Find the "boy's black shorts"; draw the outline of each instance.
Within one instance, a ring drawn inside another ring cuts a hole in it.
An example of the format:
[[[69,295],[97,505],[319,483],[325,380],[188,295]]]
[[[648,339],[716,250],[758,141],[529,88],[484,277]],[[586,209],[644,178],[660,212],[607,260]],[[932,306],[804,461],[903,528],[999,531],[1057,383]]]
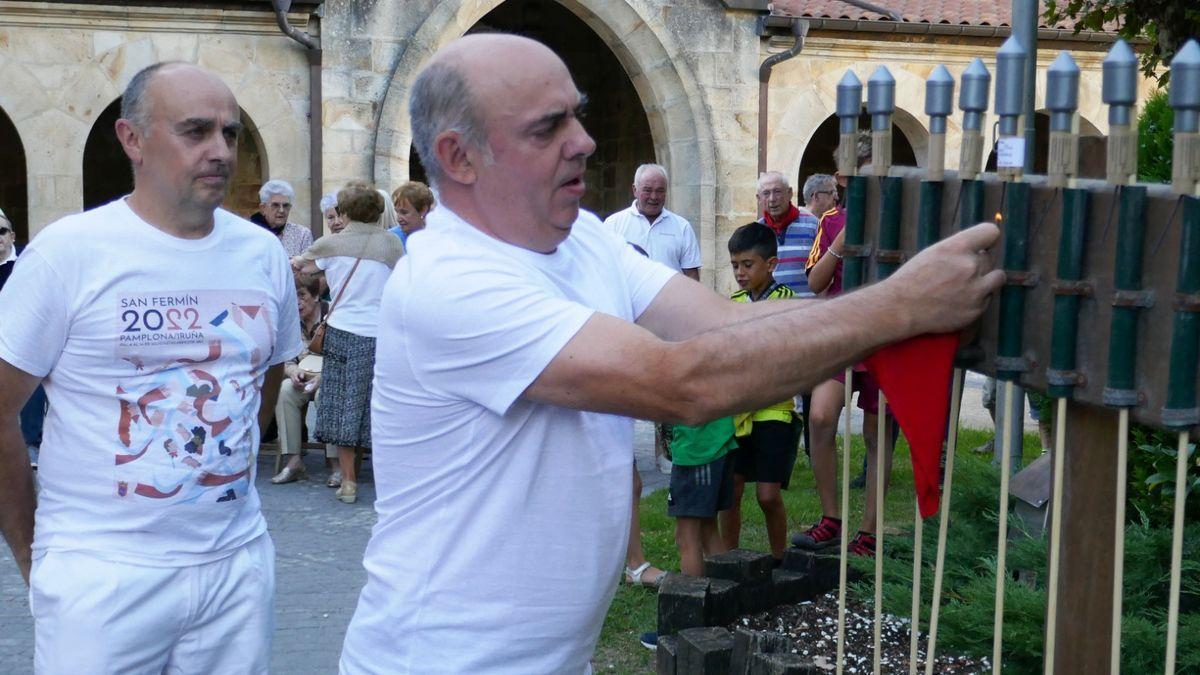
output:
[[[731,508],[733,501],[733,469],[732,452],[708,464],[693,466],[681,466],[677,464],[672,466],[667,500],[669,517],[714,518],[719,511]]]
[[[798,440],[797,435],[798,422],[791,423],[779,421],[759,421],[753,423],[751,433],[747,436],[737,437],[738,449],[733,454],[736,474],[743,476],[746,482],[779,483],[784,490],[788,487],[797,455]]]

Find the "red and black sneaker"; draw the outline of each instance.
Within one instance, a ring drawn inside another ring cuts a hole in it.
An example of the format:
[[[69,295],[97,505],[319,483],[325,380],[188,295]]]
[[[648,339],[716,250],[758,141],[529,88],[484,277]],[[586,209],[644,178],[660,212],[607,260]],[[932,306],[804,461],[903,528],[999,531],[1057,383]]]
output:
[[[876,548],[876,539],[875,535],[867,532],[859,531],[849,545],[849,554],[872,558],[875,556]]]
[[[821,550],[838,544],[840,540],[842,524],[840,519],[822,516],[821,520],[804,532],[794,534],[791,539],[793,546],[808,550]]]

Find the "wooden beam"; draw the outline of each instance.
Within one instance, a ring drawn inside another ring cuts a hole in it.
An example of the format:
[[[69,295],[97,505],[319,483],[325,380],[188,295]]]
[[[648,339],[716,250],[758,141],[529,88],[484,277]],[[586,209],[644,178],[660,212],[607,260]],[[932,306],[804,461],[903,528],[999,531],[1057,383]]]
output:
[[[1113,556],[1112,524],[1115,512],[1116,448],[1118,424],[1117,412],[1112,409],[1071,403],[1067,407],[1062,547],[1059,585],[1057,633],[1054,673],[1109,673],[1110,669]]]

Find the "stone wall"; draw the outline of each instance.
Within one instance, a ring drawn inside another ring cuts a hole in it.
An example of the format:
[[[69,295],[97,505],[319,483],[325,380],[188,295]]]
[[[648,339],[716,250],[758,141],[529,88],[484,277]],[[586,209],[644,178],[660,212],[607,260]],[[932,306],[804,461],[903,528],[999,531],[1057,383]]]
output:
[[[644,111],[655,158],[668,167],[671,177],[668,207],[686,217],[697,230],[704,255],[702,278],[708,283],[727,287],[733,283],[725,262],[713,252],[723,251],[724,237],[743,221],[730,214],[754,212],[754,196],[728,186],[753,183],[758,42],[754,34],[755,12],[729,11],[717,0],[648,1],[644,0],[563,0],[559,3],[584,23],[610,48],[631,82]],[[496,0],[387,3],[368,0],[328,0],[324,20],[327,49],[325,85],[325,184],[329,189],[357,177],[393,187],[408,178],[411,139],[407,109],[407,92],[421,65],[440,46],[468,32],[503,2]],[[621,181],[613,168],[612,191],[618,194]],[[620,168],[636,160],[617,160],[613,163]],[[597,185],[609,189],[603,174]]]
[[[408,178],[411,138],[407,109],[407,93],[421,65],[441,46],[475,28],[493,11],[520,17],[526,8],[540,5],[543,16],[568,12],[613,55],[597,73],[576,65],[577,80],[599,90],[618,88],[627,80],[632,92],[593,122],[595,134],[609,140],[593,160],[588,206],[603,212],[627,201],[631,168],[653,156],[671,172],[669,206],[695,226],[703,252],[702,280],[724,294],[735,286],[724,255],[726,239],[736,227],[755,217],[759,63],[788,45],[758,37],[756,11],[732,9],[719,0],[552,0],[470,0],[325,0],[320,25],[323,51],[324,193],[355,179],[368,179],[390,190]],[[180,58],[209,67],[226,79],[258,133],[264,174],[289,180],[297,187],[296,218],[308,215],[308,71],[303,48],[279,33],[269,12],[117,6],[0,2],[0,105],[19,131],[28,167],[29,218],[33,231],[82,205],[81,153],[90,128],[138,68],[163,58]],[[802,159],[815,131],[834,110],[836,81],[851,67],[864,81],[879,64],[886,64],[898,80],[896,127],[911,141],[918,164],[925,164],[928,122],[923,113],[924,78],[940,62],[957,76],[973,56],[983,55],[991,69],[998,38],[932,37],[818,30],[809,35],[799,56],[776,67],[771,79],[768,165],[798,182]],[[1103,135],[1108,121],[1100,97],[1100,63],[1108,44],[1044,40],[1039,56],[1038,99],[1040,108],[1045,68],[1060,48],[1070,48],[1083,71],[1080,100],[1084,128]],[[955,168],[960,140],[959,114],[949,120],[947,167]],[[302,13],[291,16],[294,26],[318,33]]]
[[[102,112],[113,102],[138,70],[157,61],[175,59],[197,63],[216,72],[229,85],[256,130],[264,173],[290,181],[297,189],[295,218],[306,225],[308,210],[308,73],[303,48],[279,32],[271,12],[197,9],[50,4],[37,2],[0,2],[0,105],[15,125],[26,156],[29,230],[31,235],[63,215],[79,211],[83,205],[83,152],[88,135]],[[293,15],[293,23],[306,28],[307,16]]]

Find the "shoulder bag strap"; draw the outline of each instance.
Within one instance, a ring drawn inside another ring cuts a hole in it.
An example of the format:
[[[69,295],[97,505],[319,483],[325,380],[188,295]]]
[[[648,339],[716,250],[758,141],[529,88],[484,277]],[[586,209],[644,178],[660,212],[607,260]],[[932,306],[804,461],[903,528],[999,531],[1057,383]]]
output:
[[[352,268],[345,281],[330,306],[321,323],[326,323],[329,317],[333,312],[341,297],[362,260],[361,258],[358,258]]]

